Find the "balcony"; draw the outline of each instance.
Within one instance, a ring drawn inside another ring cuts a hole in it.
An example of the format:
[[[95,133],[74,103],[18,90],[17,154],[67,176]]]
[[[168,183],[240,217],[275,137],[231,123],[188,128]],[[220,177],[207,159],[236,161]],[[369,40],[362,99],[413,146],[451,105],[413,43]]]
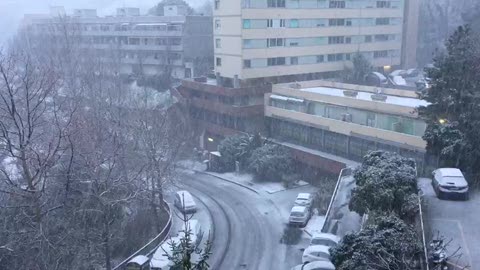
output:
[[[193,106],[199,108],[223,114],[240,117],[246,117],[263,115],[264,105],[237,106],[224,104],[217,101],[207,100],[194,97],[190,99]]]

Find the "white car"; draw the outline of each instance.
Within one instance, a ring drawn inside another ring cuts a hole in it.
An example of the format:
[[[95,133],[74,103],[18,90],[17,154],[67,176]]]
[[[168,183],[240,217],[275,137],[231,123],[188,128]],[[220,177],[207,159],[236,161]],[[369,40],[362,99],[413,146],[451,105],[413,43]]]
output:
[[[310,244],[311,246],[318,245],[322,245],[330,247],[336,247],[340,241],[341,239],[340,237],[332,234],[326,233],[316,233],[314,234],[313,234]]]
[[[175,196],[174,205],[181,211],[185,213],[192,213],[196,212],[197,209],[196,204],[194,200],[192,195],[187,191],[178,191]]]
[[[317,245],[313,246],[309,246],[303,253],[302,259],[302,263],[304,263],[316,261],[330,261],[330,255],[329,248],[331,247],[320,245]]]
[[[469,187],[467,182],[465,178],[460,170],[456,168],[441,168],[433,171],[433,179],[432,184],[435,191],[439,199],[443,199],[448,197],[453,198],[461,198],[468,201],[469,195]]]
[[[309,207],[311,206],[313,202],[313,198],[312,194],[308,193],[299,193],[297,196],[296,201],[295,199],[294,205],[300,206],[304,206]]]
[[[173,266],[173,263],[168,257],[173,255],[172,248],[172,241],[176,245],[180,244],[181,238],[179,237],[174,237],[172,238],[167,240],[159,247],[157,249],[153,255],[150,261],[150,264],[151,270],[166,270],[171,269],[169,268]]]
[[[192,243],[197,247],[200,243],[202,240],[204,233],[198,220],[192,219],[187,222],[187,229],[185,225],[186,224],[182,225],[182,229],[179,232],[178,237],[183,238],[184,238],[186,232],[190,231],[190,237],[191,243]]]
[[[335,267],[331,262],[327,261],[317,261],[313,262],[310,262],[310,263],[298,265],[292,268],[291,270],[335,270]]]
[[[289,219],[289,224],[291,225],[295,225],[305,227],[308,222],[310,218],[310,211],[309,207],[301,206],[294,206],[291,210],[290,216]]]

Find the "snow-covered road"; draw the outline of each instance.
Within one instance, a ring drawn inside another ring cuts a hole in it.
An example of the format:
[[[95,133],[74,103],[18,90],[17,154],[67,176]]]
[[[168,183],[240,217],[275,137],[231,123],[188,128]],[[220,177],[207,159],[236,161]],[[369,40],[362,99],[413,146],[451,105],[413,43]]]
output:
[[[279,242],[283,232],[284,222],[280,210],[268,199],[252,191],[208,175],[200,174],[181,174],[179,188],[183,188],[191,192],[201,202],[200,206],[206,206],[213,225],[211,229],[213,240],[213,253],[210,263],[213,269],[244,269],[259,270],[274,269],[278,270],[287,269],[293,264],[285,261],[286,247]]]

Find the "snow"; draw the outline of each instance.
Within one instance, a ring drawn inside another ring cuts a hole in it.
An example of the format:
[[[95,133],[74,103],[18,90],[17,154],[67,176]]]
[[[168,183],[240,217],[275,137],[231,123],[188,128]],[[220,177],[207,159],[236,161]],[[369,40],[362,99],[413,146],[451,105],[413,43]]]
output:
[[[392,79],[395,85],[406,86],[407,84],[406,80],[403,77],[399,76],[393,76],[393,79]]]
[[[149,258],[145,256],[141,255],[134,257],[133,259],[128,262],[131,263],[135,263],[142,266],[143,265],[150,260],[149,259]]]
[[[309,193],[299,193],[297,197],[297,199],[306,199],[306,200],[310,199],[311,194]]]
[[[12,181],[17,181],[21,179],[22,177],[19,169],[16,163],[16,159],[12,157],[5,157],[2,162],[1,164],[4,170]]]
[[[387,95],[387,98],[385,102],[378,101],[374,101],[371,97],[374,93],[368,92],[357,91],[358,95],[357,94],[356,99],[389,104],[402,106],[407,107],[416,108],[422,106],[426,106],[430,104],[423,100],[412,98],[395,96]],[[301,89],[301,91],[319,94],[324,95],[341,97],[348,98],[356,98],[354,97],[348,97],[344,95],[344,90],[335,88],[323,87],[315,87],[313,88],[307,88]]]
[[[321,233],[325,222],[325,216],[320,216],[315,213],[314,213],[307,225],[305,226],[304,230],[308,235],[312,236],[315,234]]]
[[[289,97],[278,95],[273,94],[273,95],[270,96],[271,99],[275,99],[284,101],[288,101],[302,103],[305,101],[302,99],[300,99]]]
[[[455,168],[441,168],[436,170],[437,171],[443,176],[446,177],[446,176],[450,176],[463,177],[463,175],[461,171],[459,169]]]

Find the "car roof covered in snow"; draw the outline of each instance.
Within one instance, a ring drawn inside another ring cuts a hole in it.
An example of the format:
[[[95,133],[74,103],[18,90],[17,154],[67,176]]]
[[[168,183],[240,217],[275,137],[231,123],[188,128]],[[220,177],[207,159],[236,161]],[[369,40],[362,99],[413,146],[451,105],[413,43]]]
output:
[[[309,199],[311,196],[311,194],[309,193],[299,193],[297,197],[297,199]]]
[[[305,212],[306,208],[307,207],[301,206],[294,206],[291,210],[291,212]]]
[[[145,256],[141,255],[139,255],[131,259],[128,263],[131,264],[129,263],[134,263],[142,266],[143,265],[149,261],[149,258]]]
[[[335,266],[329,261],[316,261],[308,263],[303,269],[305,270],[318,269],[332,270],[335,270]]]
[[[333,234],[327,233],[314,233],[312,237],[312,239],[316,238],[317,239],[328,239],[334,241],[338,243],[339,242],[341,238],[338,236]]]
[[[330,254],[329,250],[330,248],[330,247],[323,245],[312,245],[308,247],[305,249],[305,253],[316,252],[320,252]]]
[[[454,177],[464,177],[462,173],[459,169],[455,168],[441,168],[436,170],[441,176],[445,177],[449,176]]]

